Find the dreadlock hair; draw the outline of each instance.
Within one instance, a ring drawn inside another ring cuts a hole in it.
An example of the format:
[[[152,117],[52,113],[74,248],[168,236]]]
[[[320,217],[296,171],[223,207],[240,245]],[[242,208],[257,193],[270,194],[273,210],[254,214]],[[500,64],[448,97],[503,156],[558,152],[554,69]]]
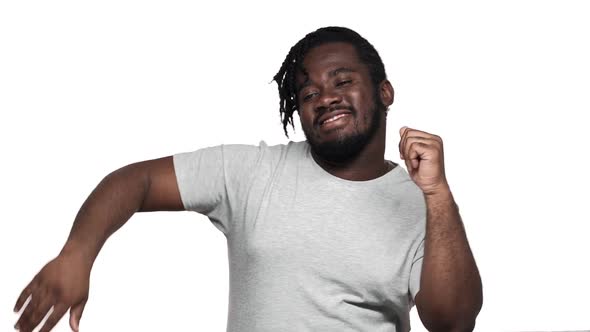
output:
[[[313,48],[329,42],[344,42],[352,44],[355,48],[360,61],[368,67],[371,80],[375,89],[386,77],[385,69],[382,61],[377,51],[368,41],[353,30],[343,27],[330,27],[324,27],[308,34],[294,45],[290,50],[283,62],[281,67],[273,79],[277,83],[280,100],[280,114],[285,134],[288,137],[287,127],[289,123],[294,130],[293,113],[298,110],[298,103],[296,85],[296,75],[297,71],[304,72],[303,64],[303,60],[308,51]]]

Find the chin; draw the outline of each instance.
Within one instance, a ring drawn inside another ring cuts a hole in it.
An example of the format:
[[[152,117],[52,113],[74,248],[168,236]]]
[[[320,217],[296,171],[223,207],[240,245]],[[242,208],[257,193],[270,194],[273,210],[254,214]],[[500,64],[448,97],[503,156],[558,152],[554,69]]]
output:
[[[329,135],[335,138],[323,141],[319,139],[319,135],[315,135],[315,133],[310,133],[304,130],[305,136],[314,154],[324,160],[337,163],[347,162],[355,159],[374,138],[381,127],[381,115],[379,111],[375,110],[369,125],[364,131],[360,131],[356,123],[350,125],[341,129],[336,129],[336,132]],[[344,129],[352,129],[352,133],[348,131]]]
[[[337,138],[329,141],[319,142],[307,139],[313,152],[322,159],[333,162],[345,162],[356,158],[368,143],[366,135],[356,134],[358,135],[351,135]]]

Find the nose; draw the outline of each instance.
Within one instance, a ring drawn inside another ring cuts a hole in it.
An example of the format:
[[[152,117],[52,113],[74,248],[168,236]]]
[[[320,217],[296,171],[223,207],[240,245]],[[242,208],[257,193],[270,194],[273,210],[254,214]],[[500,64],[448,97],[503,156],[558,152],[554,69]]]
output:
[[[317,109],[324,108],[329,108],[330,106],[340,104],[342,101],[342,96],[338,93],[332,89],[325,89],[320,95],[318,99]]]

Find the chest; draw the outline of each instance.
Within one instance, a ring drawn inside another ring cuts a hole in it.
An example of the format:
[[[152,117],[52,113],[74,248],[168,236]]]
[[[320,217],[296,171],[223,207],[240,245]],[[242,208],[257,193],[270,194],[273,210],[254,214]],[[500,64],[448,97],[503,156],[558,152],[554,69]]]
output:
[[[347,188],[335,188],[319,182],[309,183],[305,189],[290,186],[274,187],[263,199],[256,219],[248,221],[246,252],[250,264],[272,271],[282,271],[286,274],[304,275],[319,282],[326,281],[347,288],[351,291],[379,294],[389,290],[403,292],[413,254],[411,248],[417,233],[415,212],[404,198],[385,194],[374,188],[354,190]]]

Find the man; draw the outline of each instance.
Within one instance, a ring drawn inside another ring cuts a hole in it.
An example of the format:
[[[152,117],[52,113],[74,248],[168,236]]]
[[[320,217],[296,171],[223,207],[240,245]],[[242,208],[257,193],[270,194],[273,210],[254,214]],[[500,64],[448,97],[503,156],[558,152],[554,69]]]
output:
[[[230,269],[230,298],[227,331],[409,331],[409,309],[415,304],[425,326],[432,331],[471,331],[482,304],[481,280],[467,241],[458,210],[445,177],[442,140],[438,136],[406,127],[401,128],[399,150],[409,172],[384,158],[387,110],[393,102],[394,93],[379,55],[372,45],[354,31],[345,28],[329,27],[312,32],[292,47],[275,78],[279,86],[280,110],[284,131],[297,110],[307,141],[273,146],[223,145],[128,165],[106,176],[81,207],[69,237],[60,254],[43,268],[23,291],[14,308],[20,310],[28,296],[33,297],[16,324],[21,331],[31,331],[54,305],[54,311],[40,331],[49,331],[70,308],[70,326],[76,331],[88,297],[88,282],[93,263],[106,239],[138,211],[192,210],[206,215],[227,238]]]

